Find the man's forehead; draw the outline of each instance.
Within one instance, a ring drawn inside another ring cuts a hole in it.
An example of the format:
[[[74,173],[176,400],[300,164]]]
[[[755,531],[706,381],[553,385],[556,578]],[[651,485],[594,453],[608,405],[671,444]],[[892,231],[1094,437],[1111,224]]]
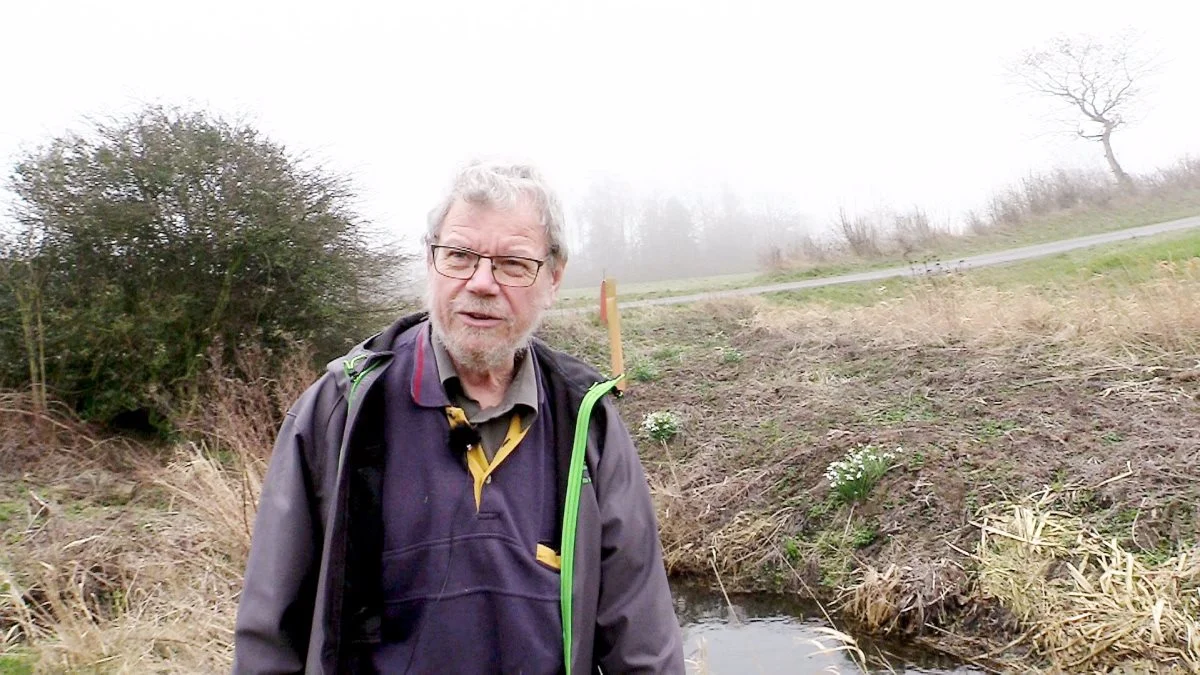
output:
[[[510,207],[500,207],[469,202],[460,198],[454,202],[443,220],[443,229],[445,234],[452,230],[470,230],[497,231],[501,234],[529,237],[540,241],[543,235],[543,230],[537,210],[526,197]]]

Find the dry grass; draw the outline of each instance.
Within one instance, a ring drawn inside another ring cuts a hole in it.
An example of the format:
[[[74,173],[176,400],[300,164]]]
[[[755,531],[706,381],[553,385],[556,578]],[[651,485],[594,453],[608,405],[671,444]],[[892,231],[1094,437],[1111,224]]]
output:
[[[236,604],[236,585],[231,583],[240,573],[240,565],[220,544],[223,532],[199,515],[182,509],[126,505],[118,509],[89,504],[79,509],[29,493],[35,504],[27,528],[16,532],[16,545],[6,552],[4,570],[9,592],[0,603],[0,622],[8,626],[8,639],[20,639],[33,654],[38,672],[212,672],[227,668],[232,612]],[[180,467],[179,480],[188,481],[197,468]]]
[[[284,401],[291,401],[315,376],[304,353],[289,360],[286,380],[264,379],[256,354],[248,353],[237,363],[237,378],[226,368],[216,367],[210,386],[213,396],[180,425],[198,439],[164,450],[123,441],[120,467],[88,460],[86,472],[75,471],[61,457],[89,457],[106,442],[95,438],[99,433],[62,415],[38,426],[27,423],[7,426],[0,449],[33,446],[54,461],[25,461],[21,481],[1,496],[22,505],[21,517],[8,519],[0,552],[0,626],[6,645],[20,644],[38,672],[186,673],[227,671],[231,663],[233,622],[261,479]],[[47,436],[46,426],[59,431]]]
[[[1135,659],[1200,672],[1200,546],[1157,562],[1098,533],[1085,522],[1056,505],[1062,494],[1046,491],[1022,502],[998,504],[987,509],[980,524],[978,584],[982,592],[1009,607],[1029,630],[1024,637],[1055,667],[1072,672],[1106,668]]]
[[[49,410],[41,412],[29,392],[0,391],[0,467],[45,467],[43,462],[50,460],[57,465],[65,457],[70,459],[77,469],[105,465],[120,467],[132,447],[126,439],[98,433],[88,425],[77,420],[66,407],[53,401]],[[47,453],[46,448],[54,448],[53,453]]]
[[[889,564],[882,571],[869,565],[860,571],[858,580],[842,588],[840,610],[853,618],[859,627],[876,634],[917,634],[923,632],[927,625],[941,625],[967,601],[964,592],[967,587],[967,576],[961,566],[945,559],[904,566]]]
[[[685,422],[667,452],[647,439],[640,446],[656,502],[667,564],[673,573],[712,579],[714,564],[729,591],[769,590],[837,598],[843,612],[866,631],[930,640],[968,657],[996,650],[1002,662],[1031,647],[1030,628],[1006,602],[977,597],[974,559],[979,509],[1068,480],[1095,487],[1062,497],[1082,523],[1122,523],[1120,533],[1108,533],[1123,550],[1150,560],[1170,542],[1195,537],[1200,520],[1190,505],[1200,499],[1200,443],[1193,430],[1200,409],[1200,261],[1168,253],[1163,262],[1144,264],[1143,257],[1103,277],[1057,276],[1052,283],[1024,285],[1024,276],[993,286],[975,277],[937,277],[911,284],[866,306],[813,301],[781,306],[763,298],[625,313],[626,356],[652,364],[660,379],[632,384],[622,406],[631,423],[653,410],[673,409]],[[821,472],[830,461],[865,443],[909,449],[868,498],[853,508],[832,502]],[[604,333],[584,317],[562,317],[546,328],[551,341],[603,363]],[[1144,669],[1161,653],[1103,649],[1094,664]],[[1037,652],[1050,647],[1041,643],[1006,666],[1018,669],[1067,664]],[[733,364],[719,358],[730,347],[745,355]],[[1131,473],[1122,481],[1103,480],[1127,469]],[[959,634],[951,640],[938,631],[953,627]]]
[[[1069,294],[1040,292],[1029,288],[1005,289],[974,283],[967,278],[953,278],[916,287],[903,297],[864,307],[845,307],[832,312],[830,306],[816,303],[795,308],[779,308],[761,304],[751,326],[774,335],[794,335],[799,343],[816,331],[826,334],[852,334],[875,341],[897,344],[969,345],[980,346],[1016,343],[1025,340],[1048,341],[1085,349],[1118,352],[1128,349],[1180,352],[1200,352],[1200,257],[1185,261],[1160,263],[1158,273],[1130,293],[1117,293],[1100,284],[1072,288]]]

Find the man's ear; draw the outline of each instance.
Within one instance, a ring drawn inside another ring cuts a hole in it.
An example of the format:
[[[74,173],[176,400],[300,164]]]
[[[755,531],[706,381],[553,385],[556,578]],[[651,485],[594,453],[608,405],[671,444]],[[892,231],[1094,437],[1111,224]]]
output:
[[[551,286],[550,291],[547,296],[546,304],[546,308],[549,309],[557,299],[559,289],[561,285],[565,271],[566,263],[557,263],[550,268],[551,275],[550,280]]]

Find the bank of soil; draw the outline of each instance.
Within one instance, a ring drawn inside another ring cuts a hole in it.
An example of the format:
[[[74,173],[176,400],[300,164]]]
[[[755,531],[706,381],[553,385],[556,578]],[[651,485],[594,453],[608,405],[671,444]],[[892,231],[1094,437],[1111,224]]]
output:
[[[1176,276],[1129,296],[1084,289],[1070,298],[986,289],[951,280],[869,308],[790,307],[748,301],[628,314],[624,319],[630,390],[619,406],[636,434],[657,502],[669,573],[736,590],[797,593],[845,606],[847,618],[882,632],[910,637],[995,667],[1032,668],[1060,663],[1029,632],[1037,616],[980,589],[981,523],[1000,506],[1037,494],[1046,510],[1067,517],[1150,566],[1195,549],[1200,518],[1195,506],[1200,493],[1200,359],[1196,352],[1200,320],[1180,313],[1200,310],[1195,285]],[[896,452],[895,463],[864,500],[846,503],[835,498],[823,473],[828,464],[865,445]],[[605,360],[603,332],[593,320],[561,320],[545,329],[551,340],[591,355],[598,364]],[[680,434],[664,445],[635,428],[648,412],[675,411],[682,421]],[[872,607],[872,594],[852,592],[882,575],[891,600],[889,607]],[[1079,664],[1099,668],[1141,657],[1102,654]]]

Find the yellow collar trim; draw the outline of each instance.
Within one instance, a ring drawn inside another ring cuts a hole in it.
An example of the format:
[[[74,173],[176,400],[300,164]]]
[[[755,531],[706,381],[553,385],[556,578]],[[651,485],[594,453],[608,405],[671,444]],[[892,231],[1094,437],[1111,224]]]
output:
[[[519,415],[514,412],[505,439],[489,464],[481,442],[470,447],[466,455],[467,465],[473,479],[473,487],[477,513],[480,508],[483,487],[491,475],[515,449],[523,439],[529,430],[523,426]],[[446,409],[447,418],[452,428],[467,423],[465,412],[460,408],[449,405]]]

